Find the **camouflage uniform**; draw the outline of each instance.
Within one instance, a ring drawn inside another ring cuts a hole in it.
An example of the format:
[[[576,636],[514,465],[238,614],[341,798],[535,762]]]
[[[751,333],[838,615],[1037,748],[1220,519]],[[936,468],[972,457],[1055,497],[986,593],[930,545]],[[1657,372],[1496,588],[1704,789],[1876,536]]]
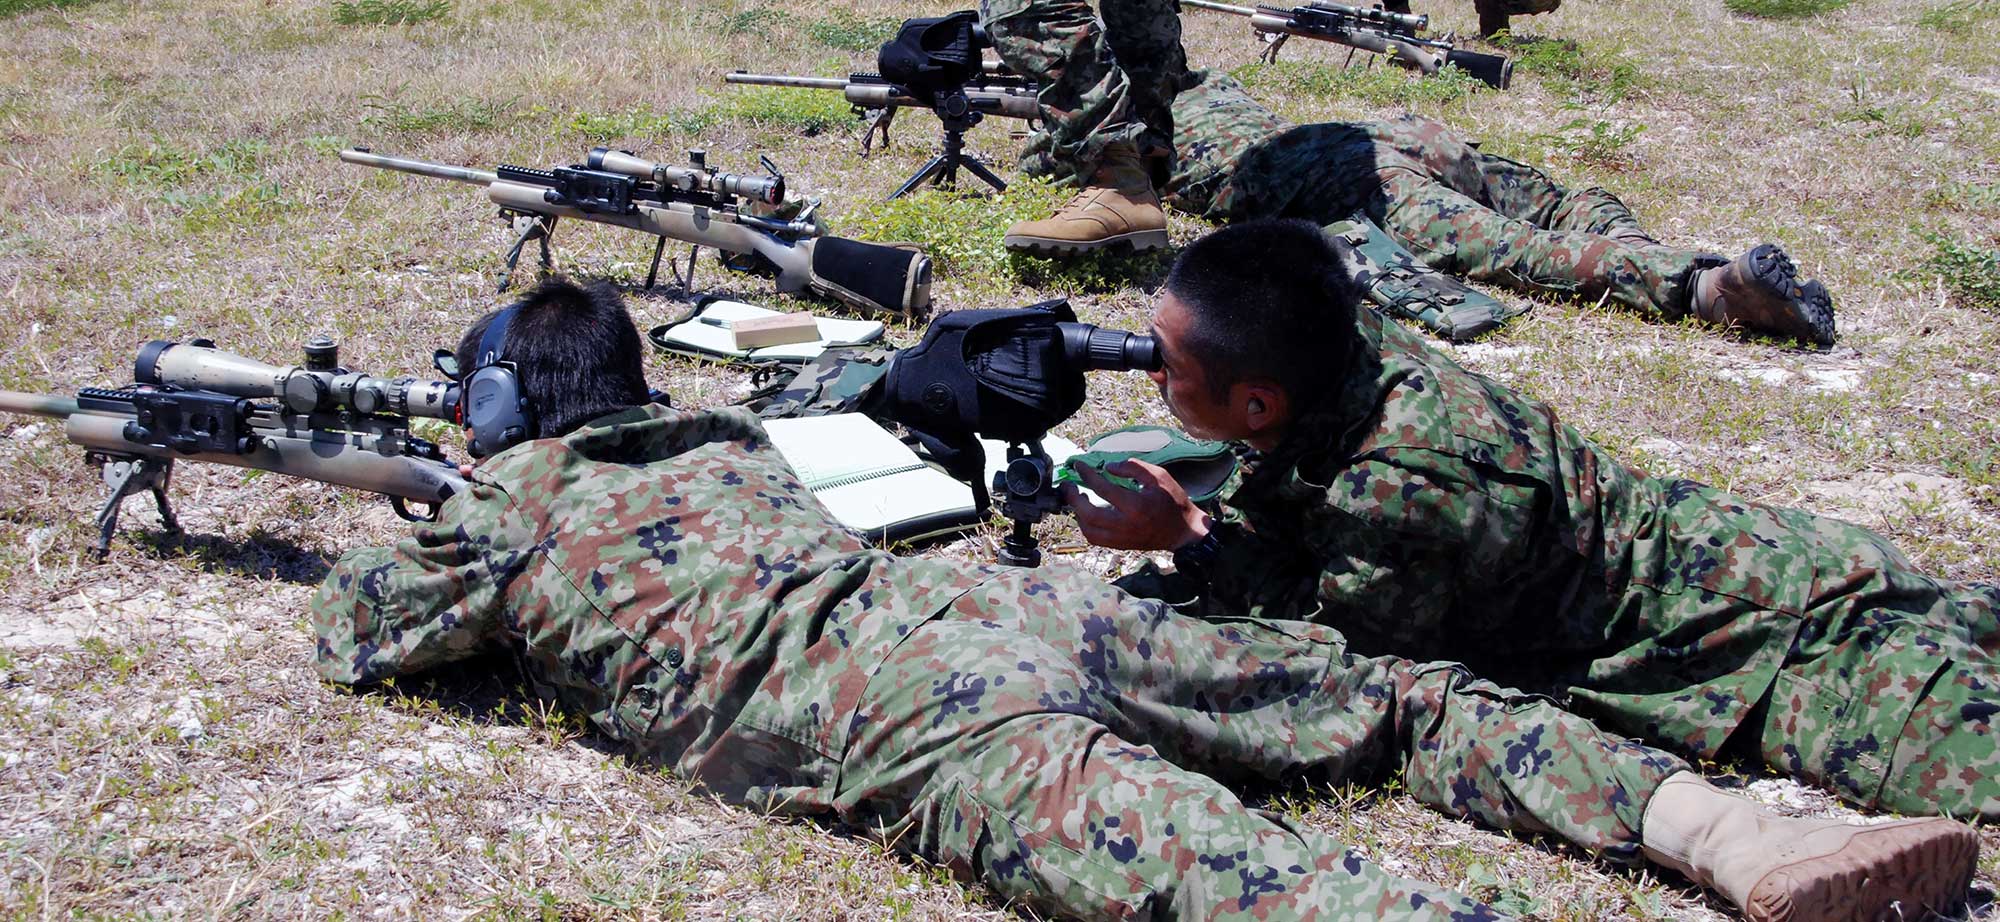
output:
[[[1305,618],[1340,629],[1357,652],[1461,661],[1483,678],[1561,696],[1572,709],[1610,729],[1709,758],[1733,735],[1773,767],[1826,784],[1851,801],[1903,812],[2000,819],[2000,760],[1992,718],[1999,709],[2000,586],[1940,581],[1921,575],[1879,535],[1836,520],[1764,506],[1688,480],[1652,478],[1619,464],[1538,402],[1462,369],[1404,328],[1363,311],[1354,370],[1266,456],[1253,459],[1217,530],[1223,549],[1197,607],[1206,611],[1275,618]]]
[[[1327,224],[1361,210],[1432,269],[1529,293],[1609,299],[1659,320],[1675,321],[1689,314],[1692,270],[1721,265],[1725,260],[1713,254],[1661,245],[1645,233],[1625,205],[1601,187],[1567,190],[1533,167],[1476,149],[1465,137],[1437,122],[1409,115],[1392,121],[1290,126],[1248,96],[1240,84],[1223,74],[1209,73],[1173,100],[1175,162],[1167,189],[1169,205],[1219,221],[1290,216]]]
[[[1072,570],[987,568],[889,556],[840,529],[796,479],[746,410],[691,413],[650,406],[604,417],[561,439],[526,443],[487,460],[434,524],[393,546],[343,555],[312,602],[319,670],[334,682],[371,682],[502,647],[517,649],[536,688],[586,715],[598,729],[732,799],[766,809],[833,816],[990,886],[999,896],[1078,918],[1284,919],[1374,917],[1474,920],[1498,916],[1461,895],[1391,875],[1329,838],[1245,806],[1226,784],[1330,783],[1402,772],[1412,793],[1439,809],[1511,830],[1550,831],[1616,859],[1634,858],[1640,817],[1659,782],[1685,766],[1672,756],[1606,735],[1548,702],[1472,680],[1458,667],[1348,656],[1336,631],[1304,623],[1205,622],[1129,596]]]
[[[1000,59],[1015,73],[1031,76],[1040,83],[1043,124],[1022,161],[1029,172],[1059,179],[1090,179],[1109,147],[1124,145],[1143,157],[1164,161],[1171,152],[1174,95],[1194,82],[1180,40],[1180,25],[1176,0],[1101,0],[1096,13],[1086,0],[984,0],[982,19]]]
[[[1102,27],[1082,0],[988,0],[986,21],[996,49],[1009,68],[1042,81],[1044,124],[1021,158],[1024,171],[1061,180],[1090,178],[1109,144],[1129,144],[1171,166],[1158,172],[1167,205],[1219,221],[1295,216],[1326,225],[1361,210],[1433,269],[1525,292],[1612,300],[1658,320],[1677,321],[1690,312],[1692,269],[1723,265],[1719,255],[1661,245],[1644,232],[1625,205],[1604,188],[1564,189],[1536,168],[1477,150],[1470,141],[1441,124],[1412,116],[1388,122],[1290,125],[1250,98],[1238,82],[1220,73],[1188,70],[1173,0],[1101,0]],[[1528,0],[1517,11],[1536,12],[1555,4]]]

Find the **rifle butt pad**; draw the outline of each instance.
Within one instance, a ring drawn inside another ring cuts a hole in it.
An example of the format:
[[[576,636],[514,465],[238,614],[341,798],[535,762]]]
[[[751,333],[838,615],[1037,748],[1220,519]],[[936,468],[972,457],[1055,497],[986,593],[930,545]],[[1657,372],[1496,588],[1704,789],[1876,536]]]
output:
[[[811,257],[809,288],[816,293],[865,311],[879,311],[915,318],[926,316],[930,308],[931,260],[916,247],[869,243],[828,236],[815,241]]]
[[[1453,49],[1448,52],[1444,63],[1458,67],[1479,81],[1498,90],[1505,90],[1510,86],[1513,62],[1504,56]]]

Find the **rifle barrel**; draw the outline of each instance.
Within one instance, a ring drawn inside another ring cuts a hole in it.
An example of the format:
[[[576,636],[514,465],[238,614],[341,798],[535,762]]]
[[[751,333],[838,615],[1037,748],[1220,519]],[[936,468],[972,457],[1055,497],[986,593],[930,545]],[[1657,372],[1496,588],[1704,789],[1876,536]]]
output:
[[[498,181],[495,172],[413,159],[382,155],[360,148],[349,148],[338,153],[341,159],[350,163],[485,186]]]
[[[759,74],[737,71],[724,74],[725,82],[735,84],[819,89],[845,90],[851,82],[844,78],[830,78]]]
[[[1253,15],[1256,11],[1253,7],[1235,5],[1217,2],[1210,0],[1182,0],[1183,5],[1245,16]]]
[[[0,412],[63,418],[71,416],[81,411],[75,398],[0,390]]]

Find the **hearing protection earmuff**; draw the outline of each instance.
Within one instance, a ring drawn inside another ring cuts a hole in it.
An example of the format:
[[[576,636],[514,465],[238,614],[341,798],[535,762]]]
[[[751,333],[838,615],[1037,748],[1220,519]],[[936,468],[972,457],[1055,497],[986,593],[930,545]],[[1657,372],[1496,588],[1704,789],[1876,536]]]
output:
[[[535,423],[529,403],[522,392],[515,364],[504,360],[502,353],[506,332],[517,308],[508,307],[496,315],[482,336],[471,372],[463,379],[458,421],[467,431],[468,448],[474,457],[483,458],[535,437]]]

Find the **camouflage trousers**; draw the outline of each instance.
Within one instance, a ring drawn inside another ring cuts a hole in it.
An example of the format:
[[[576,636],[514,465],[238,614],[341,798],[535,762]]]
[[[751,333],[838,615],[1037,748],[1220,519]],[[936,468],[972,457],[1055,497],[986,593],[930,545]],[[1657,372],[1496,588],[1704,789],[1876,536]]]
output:
[[[1171,153],[1171,107],[1175,94],[1191,80],[1180,38],[1180,25],[1176,0],[1101,0],[1096,11],[1085,0],[985,0],[982,18],[998,54],[1009,69],[1039,81],[1043,125],[1022,157],[1025,171],[1051,178],[1089,180],[1110,149],[1121,147],[1161,165]]]
[[[1314,124],[1287,128],[1229,77],[1209,73],[1198,87],[1181,94],[1174,106],[1176,181],[1168,190],[1174,207],[1221,221],[1293,216],[1325,225],[1362,210],[1432,269],[1529,293],[1611,300],[1655,319],[1677,321],[1690,311],[1692,270],[1722,264],[1721,257],[1660,244],[1644,232],[1624,203],[1602,188],[1567,189],[1533,166],[1478,150],[1468,139],[1440,123],[1412,116],[1384,122]]]
[[[1932,814],[2000,821],[2000,729],[2000,585],[1939,580],[1919,573],[1895,548],[1869,530],[1820,518],[1822,539],[1840,550],[1838,577],[1813,581],[1801,625],[1766,700],[1750,715],[1749,729],[1766,764],[1823,783],[1858,804],[1910,814]]]
[[[1459,666],[1349,656],[1337,631],[1300,622],[1208,622],[1129,596],[1082,574],[1051,569],[1002,571],[908,634],[872,677],[855,714],[833,806],[845,820],[1038,909],[1081,919],[1495,918],[1493,911],[1449,890],[1392,875],[1331,838],[1246,806],[1235,791],[1242,786],[1328,785],[1401,775],[1409,792],[1434,808],[1508,830],[1550,832],[1615,860],[1636,860],[1639,821],[1654,788],[1684,764],[1670,755],[1604,733],[1548,701],[1470,679]]]

